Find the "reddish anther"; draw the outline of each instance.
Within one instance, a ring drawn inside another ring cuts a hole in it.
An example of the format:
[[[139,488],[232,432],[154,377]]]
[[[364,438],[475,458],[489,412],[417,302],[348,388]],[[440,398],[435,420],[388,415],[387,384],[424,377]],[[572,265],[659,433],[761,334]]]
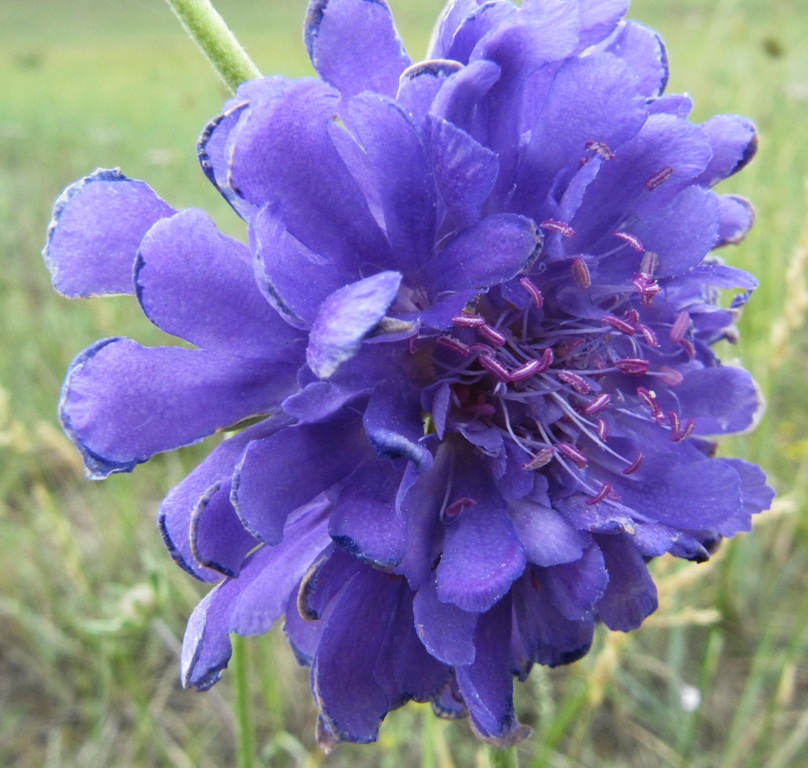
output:
[[[548,370],[554,361],[555,356],[551,347],[546,347],[542,353],[542,355],[539,368],[535,372],[536,374],[543,373]]]
[[[639,314],[635,309],[630,309],[624,313],[623,319],[632,326],[636,328],[639,322]]]
[[[637,273],[633,278],[632,283],[640,294],[644,306],[650,305],[653,299],[661,290],[659,284],[648,275],[644,273]]]
[[[591,140],[586,142],[585,148],[589,151],[593,151],[601,157],[606,160],[614,159],[615,155],[613,151],[604,143],[596,140]]]
[[[650,368],[650,364],[648,360],[637,358],[625,358],[614,363],[615,368],[628,375],[642,376],[646,374]]]
[[[476,506],[477,502],[473,499],[468,497],[464,497],[456,500],[447,506],[444,511],[444,518],[452,519],[456,518],[466,509]]]
[[[549,219],[541,222],[539,226],[540,229],[557,232],[568,238],[574,237],[575,231],[572,227],[565,223],[557,220]]]
[[[537,359],[533,359],[518,367],[510,371],[509,376],[510,383],[517,383],[525,381],[531,378],[541,371],[542,362]]]
[[[605,409],[608,405],[611,399],[610,395],[605,392],[594,399],[583,411],[584,414],[588,416],[593,416]]]
[[[539,288],[527,277],[520,278],[520,284],[527,292],[529,294],[534,305],[537,309],[541,309],[544,304],[544,298]]]
[[[664,415],[657,402],[655,392],[644,387],[638,387],[636,390],[637,395],[646,403],[650,409],[655,420],[659,422],[664,419]]]
[[[616,317],[608,315],[601,318],[601,322],[605,325],[607,325],[619,332],[628,336],[633,336],[635,333],[635,328],[630,324]]]
[[[599,439],[604,443],[608,436],[608,425],[606,421],[601,418],[597,418],[597,432]]]
[[[545,447],[540,449],[532,459],[522,465],[523,469],[530,471],[541,468],[548,464],[553,458],[555,453],[552,447]]]
[[[645,249],[640,241],[636,236],[623,232],[615,232],[614,236],[624,241],[636,251],[641,253],[645,253]]]
[[[485,318],[477,315],[464,315],[453,317],[451,322],[455,327],[462,328],[477,328],[486,324]]]
[[[572,387],[575,392],[583,395],[588,394],[591,390],[591,388],[587,382],[579,375],[567,370],[563,370],[558,373],[559,380]]]
[[[647,190],[652,191],[658,187],[674,173],[674,169],[669,166],[666,166],[647,181],[645,185]]]
[[[627,468],[623,470],[623,475],[630,475],[637,471],[641,465],[645,455],[641,452],[639,452],[637,457],[633,463]]]
[[[692,359],[695,357],[695,348],[693,344],[687,339],[682,339],[679,344],[686,352],[689,358]]]
[[[448,336],[442,336],[437,339],[437,344],[456,353],[461,356],[468,357],[471,351],[469,347],[454,337]]]
[[[497,329],[486,323],[476,327],[476,331],[480,337],[489,343],[495,346],[500,347],[506,345],[507,339],[505,335]]]
[[[576,284],[583,290],[585,290],[591,287],[591,275],[588,266],[582,257],[578,256],[572,260],[571,271]]]
[[[504,383],[509,383],[510,375],[506,367],[498,360],[488,355],[481,355],[478,359],[480,364],[500,381]]]
[[[690,324],[690,315],[686,310],[682,310],[677,316],[672,325],[670,333],[670,340],[676,344],[680,344],[684,338]]]
[[[568,458],[580,468],[583,469],[588,465],[588,461],[585,455],[575,446],[569,443],[563,442],[559,442],[556,446],[556,450]]]
[[[646,343],[653,348],[659,348],[659,341],[654,331],[648,326],[642,324],[637,327],[646,342]]]
[[[604,483],[601,488],[597,495],[587,501],[586,504],[590,506],[594,506],[603,501],[613,492],[613,486],[608,483]]]
[[[679,371],[668,366],[662,366],[659,371],[661,381],[670,387],[675,387],[681,384],[684,379],[683,374]]]

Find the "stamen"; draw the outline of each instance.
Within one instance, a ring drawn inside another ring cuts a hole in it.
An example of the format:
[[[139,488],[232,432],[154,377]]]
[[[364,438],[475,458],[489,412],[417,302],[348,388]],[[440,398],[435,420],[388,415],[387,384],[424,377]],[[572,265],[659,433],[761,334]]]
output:
[[[510,371],[509,376],[510,383],[519,383],[527,380],[541,372],[540,369],[542,365],[541,361],[537,359],[533,359],[522,365]]]
[[[653,348],[659,348],[659,342],[655,333],[650,327],[642,324],[637,328],[649,346]]]
[[[693,359],[695,356],[695,348],[693,344],[687,339],[682,339],[678,344],[683,348],[684,348],[690,359]]]
[[[643,400],[650,409],[655,420],[659,423],[664,419],[664,415],[657,402],[655,392],[644,387],[638,387],[636,390],[637,395]]]
[[[596,496],[586,502],[587,505],[592,506],[596,505],[604,500],[612,493],[613,489],[612,485],[608,483],[603,483],[600,490]]]
[[[494,348],[486,344],[476,342],[471,344],[467,347],[470,353],[475,354],[481,355],[485,356],[485,355],[493,357],[496,353]]]
[[[554,361],[555,356],[551,347],[546,347],[542,353],[540,364],[540,366],[535,373],[543,373],[548,370]]]
[[[641,272],[634,275],[632,282],[635,287],[640,294],[642,299],[643,305],[648,306],[661,289],[658,283],[649,276],[651,275]]]
[[[601,418],[597,418],[597,433],[599,438],[601,442],[605,442],[608,436],[608,425],[606,421]]]
[[[691,418],[689,418],[685,426],[684,430],[679,431],[673,435],[673,439],[675,443],[681,442],[688,438],[693,432],[695,428],[695,421]]]
[[[576,393],[584,395],[589,393],[591,389],[587,382],[580,376],[570,371],[563,370],[558,373],[559,380],[571,386]]]
[[[608,405],[611,399],[611,395],[604,393],[595,398],[583,411],[584,414],[588,416],[593,416],[605,409]]]
[[[520,283],[530,296],[536,309],[541,309],[544,304],[544,299],[540,290],[529,278],[525,277],[520,279]]]
[[[614,236],[624,241],[636,251],[642,253],[646,251],[639,239],[635,236],[625,232],[615,232]]]
[[[585,146],[586,150],[593,151],[601,157],[606,160],[614,159],[615,155],[605,143],[599,141],[591,140],[586,142]]]
[[[565,223],[554,219],[549,219],[541,222],[539,226],[540,229],[557,232],[568,238],[574,237],[575,231],[572,227]]]
[[[632,326],[636,328],[639,322],[639,314],[635,309],[630,309],[624,313],[623,319]]]
[[[501,382],[506,383],[509,381],[510,375],[506,367],[495,358],[488,355],[482,355],[478,358],[479,364],[491,373]]]
[[[643,255],[640,267],[640,272],[646,276],[650,281],[658,268],[658,261],[659,261],[657,253],[653,251],[646,251]]]
[[[453,519],[457,518],[464,510],[476,506],[477,502],[473,499],[468,497],[464,497],[453,502],[446,507],[444,511],[444,518]]]
[[[645,185],[647,190],[652,191],[658,187],[674,173],[674,169],[669,166],[666,166],[647,181]]]
[[[670,333],[670,340],[677,344],[681,343],[684,338],[690,323],[690,315],[686,310],[682,310],[677,316],[673,323]]]
[[[448,336],[441,336],[437,339],[436,344],[452,351],[463,357],[468,357],[471,352],[469,347],[454,337]]]
[[[623,472],[624,475],[628,475],[632,474],[637,471],[641,464],[644,458],[644,454],[641,452],[639,452],[637,457],[633,463],[627,468]]]
[[[601,320],[603,324],[608,325],[619,332],[629,336],[633,336],[636,330],[628,323],[620,319],[613,316],[604,316]]]
[[[683,382],[684,376],[680,371],[663,365],[659,370],[659,376],[661,380],[670,387],[674,387],[678,386]]]
[[[589,269],[583,258],[579,256],[573,259],[571,267],[573,277],[577,285],[583,290],[585,290],[591,287],[591,277]]]
[[[567,457],[581,469],[585,469],[588,464],[588,461],[585,455],[575,446],[569,443],[564,442],[560,442],[556,444],[556,449]]]
[[[485,323],[483,325],[476,327],[476,331],[484,340],[497,347],[503,346],[506,344],[507,340],[506,336],[501,332],[489,324]]]
[[[486,324],[485,320],[482,316],[469,314],[469,315],[464,314],[464,315],[453,317],[451,321],[453,326],[460,328],[477,328]]]
[[[553,458],[555,453],[552,447],[544,447],[538,451],[534,457],[529,461],[522,465],[523,469],[530,471],[541,468],[548,464]]]
[[[615,368],[628,375],[641,376],[647,374],[651,364],[647,360],[638,358],[625,358],[614,363]]]

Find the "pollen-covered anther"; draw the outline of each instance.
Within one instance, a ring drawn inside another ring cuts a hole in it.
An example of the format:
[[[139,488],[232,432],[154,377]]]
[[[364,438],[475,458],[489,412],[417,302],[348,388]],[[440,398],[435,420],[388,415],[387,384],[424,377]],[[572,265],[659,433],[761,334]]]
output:
[[[572,387],[575,392],[583,395],[588,394],[591,390],[590,385],[579,375],[567,370],[562,370],[557,374],[560,381]]]
[[[666,415],[671,426],[671,434],[673,441],[677,443],[682,441],[691,435],[695,428],[695,422],[691,417],[682,425],[677,414],[673,411],[669,411]]]
[[[647,374],[650,368],[650,364],[648,360],[637,358],[625,358],[615,362],[613,366],[623,373],[628,375],[641,376]]]
[[[468,357],[471,353],[470,347],[452,336],[440,336],[437,340],[437,344],[442,347],[450,350],[463,357]]]
[[[487,370],[497,378],[500,382],[509,383],[511,379],[511,375],[507,368],[497,359],[489,355],[481,355],[478,359],[481,366]]]
[[[574,237],[575,231],[572,227],[565,223],[554,219],[549,219],[541,222],[539,226],[540,229],[556,232],[568,238]]]
[[[626,242],[631,248],[640,253],[644,253],[645,249],[640,240],[635,236],[625,232],[615,232],[614,236]]]
[[[623,470],[623,475],[630,475],[634,473],[638,470],[642,463],[645,455],[641,452],[639,452],[638,455],[634,461],[630,466]]]
[[[648,191],[652,191],[658,187],[663,183],[674,173],[674,169],[670,166],[666,166],[647,180],[645,186]]]
[[[637,395],[647,404],[650,409],[655,420],[659,422],[663,421],[665,417],[657,402],[655,392],[644,387],[638,387],[636,390]]]
[[[487,324],[482,316],[470,314],[464,314],[459,316],[453,317],[451,321],[453,326],[460,328],[478,328]]]
[[[551,447],[544,447],[539,450],[532,459],[522,465],[523,469],[530,471],[539,469],[545,466],[552,460],[555,455],[555,450]]]
[[[468,497],[464,497],[454,501],[446,507],[443,514],[444,518],[450,520],[455,519],[466,509],[476,506],[476,500]]]
[[[590,499],[585,503],[589,506],[593,506],[605,500],[613,491],[613,486],[609,483],[603,483],[597,495]]]
[[[659,293],[661,289],[658,283],[648,273],[641,272],[634,275],[632,283],[640,295],[644,306],[650,305],[654,297]]]
[[[660,345],[657,337],[653,329],[646,325],[641,324],[636,328],[640,333],[647,344],[653,348],[659,348]]]
[[[583,409],[583,413],[588,416],[593,416],[599,413],[607,407],[611,399],[611,395],[604,393],[597,397],[588,405]]]
[[[503,346],[507,343],[507,338],[501,331],[486,323],[485,324],[474,327],[479,336],[489,343],[497,347]]]
[[[586,290],[590,288],[592,283],[590,271],[586,263],[582,257],[578,256],[573,259],[571,267],[572,275],[579,288]]]
[[[603,142],[591,140],[586,142],[585,148],[589,151],[593,151],[602,158],[606,160],[614,159],[615,155],[613,151]]]
[[[560,442],[555,445],[557,451],[568,458],[581,469],[588,467],[588,460],[584,454],[575,446],[569,443],[564,442]]]
[[[630,324],[616,317],[608,315],[600,319],[602,323],[627,336],[633,336],[635,333],[635,328]]]
[[[521,286],[526,290],[530,297],[532,302],[537,309],[541,309],[544,304],[544,298],[539,288],[527,277],[524,277],[519,280]]]

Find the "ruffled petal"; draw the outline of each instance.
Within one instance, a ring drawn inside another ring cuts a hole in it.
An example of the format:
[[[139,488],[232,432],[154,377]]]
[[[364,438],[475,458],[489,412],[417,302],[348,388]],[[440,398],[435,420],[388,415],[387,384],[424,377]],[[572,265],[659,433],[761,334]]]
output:
[[[713,155],[709,165],[696,181],[702,184],[711,186],[739,171],[749,163],[757,152],[758,138],[755,126],[749,119],[736,115],[717,115],[702,125],[711,142]]]
[[[114,472],[127,472],[157,453],[196,443],[218,430],[231,426],[249,417],[270,412],[294,384],[294,365],[277,364],[268,370],[265,361],[228,357],[206,351],[167,347],[145,348],[128,339],[107,339],[98,342],[79,355],[71,365],[62,391],[60,414],[65,430],[83,454],[88,475],[100,479]]]
[[[143,240],[135,268],[135,279],[138,297],[145,314],[161,329],[203,348],[244,357],[264,358],[270,365],[274,359],[303,363],[303,335],[280,318],[256,287],[249,251],[244,245],[219,233],[210,218],[201,211],[188,209],[155,225]]]
[[[176,211],[160,199],[145,182],[129,179],[117,170],[98,170],[66,188],[55,204],[43,255],[57,291],[68,298],[80,298],[109,294],[134,294],[133,268],[138,249],[145,234],[159,220],[173,215]]]
[[[626,62],[637,79],[639,92],[648,98],[657,98],[664,92],[668,79],[668,60],[664,44],[660,36],[653,30],[633,21],[627,21],[614,39],[605,50],[617,56]]]
[[[304,31],[306,46],[314,68],[323,79],[338,88],[345,97],[367,90],[392,96],[396,93],[401,73],[409,66],[410,61],[395,26],[391,12],[385,0],[310,0]]]

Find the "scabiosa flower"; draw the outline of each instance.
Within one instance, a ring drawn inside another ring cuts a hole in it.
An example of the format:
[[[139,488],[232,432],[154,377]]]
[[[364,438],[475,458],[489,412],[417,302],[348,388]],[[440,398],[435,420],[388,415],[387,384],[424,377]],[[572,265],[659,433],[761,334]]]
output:
[[[144,348],[127,339],[103,339],[77,357],[65,382],[60,415],[93,478],[131,469],[155,455],[224,431],[231,433],[165,500],[158,516],[166,545],[180,566],[215,586],[191,616],[183,647],[182,678],[186,686],[205,690],[217,681],[231,654],[229,634],[261,634],[280,618],[299,661],[310,665],[321,743],[374,740],[385,713],[409,700],[430,701],[443,717],[469,716],[479,737],[502,746],[525,735],[513,712],[512,681],[536,663],[555,666],[586,654],[597,621],[622,632],[634,629],[656,608],[656,592],[645,563],[663,554],[704,561],[721,538],[745,530],[773,496],[757,466],[716,456],[712,436],[748,429],[761,408],[757,388],[744,369],[721,365],[711,347],[735,336],[734,322],[756,281],[708,254],[716,247],[740,241],[753,221],[746,201],[711,191],[755,154],[755,130],[746,119],[729,115],[693,125],[688,97],[662,95],[668,74],[664,47],[655,32],[624,19],[626,0],[451,1],[436,28],[428,61],[411,65],[383,0],[311,0],[304,38],[319,78],[270,78],[246,82],[202,134],[198,150],[204,172],[248,225],[249,246],[224,237],[200,210],[174,211],[141,182],[100,170],[69,188],[57,202],[45,252],[57,289],[70,297],[132,292],[155,325],[195,346]],[[728,307],[719,299],[723,288],[737,292]]]

